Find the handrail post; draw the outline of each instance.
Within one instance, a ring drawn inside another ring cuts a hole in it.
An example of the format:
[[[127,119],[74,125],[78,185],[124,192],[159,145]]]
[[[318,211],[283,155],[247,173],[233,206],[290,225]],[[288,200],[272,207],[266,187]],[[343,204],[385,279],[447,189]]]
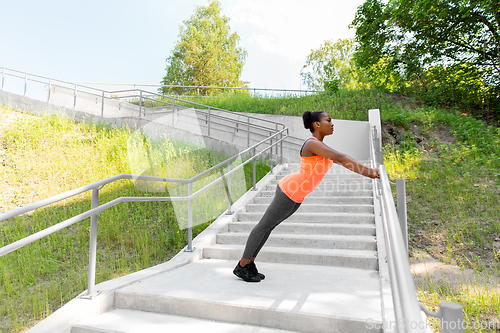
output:
[[[463,333],[467,326],[464,320],[463,306],[461,304],[450,302],[439,302],[439,312],[433,312],[429,310],[420,302],[420,309],[427,315],[431,317],[438,318],[441,330],[442,333]]]
[[[229,174],[228,177],[227,185],[228,201],[228,209],[226,215],[232,215],[233,212],[231,210],[231,174]],[[231,170],[231,161],[229,161],[228,164],[228,174]]]
[[[75,83],[74,90],[74,107],[72,108],[76,109],[76,105],[77,93],[77,86]]]
[[[90,299],[94,296],[96,264],[96,255],[97,235],[97,231],[98,213],[91,216],[90,236],[89,249],[89,255],[88,278],[88,288],[86,298]],[[92,195],[91,208],[93,209],[99,207],[99,188],[93,188],[92,191]]]
[[[5,72],[5,68],[2,68],[2,82],[1,89],[3,92],[4,88]]]
[[[407,217],[406,196],[405,179],[397,179],[396,182],[397,204],[397,209],[398,217],[400,224],[407,251],[409,250],[408,245],[408,234]]]
[[[192,246],[192,199],[189,199],[188,202],[188,244],[186,249],[185,252],[193,252],[194,250]],[[188,196],[192,196],[192,182],[188,182]]]
[[[139,109],[139,118],[141,117],[142,105],[142,90],[140,90],[140,94]]]
[[[280,164],[283,164],[283,132],[281,132],[280,137]]]
[[[270,174],[273,174],[273,163],[272,158],[273,154],[272,152],[273,148],[272,143],[273,139],[271,136],[270,141],[269,157],[270,167]],[[270,133],[270,137],[271,135],[273,133]]]
[[[27,73],[25,73],[25,80],[24,91],[24,95],[22,96],[26,96],[27,88]]]
[[[254,155],[253,162],[253,185],[252,190],[255,191],[257,190],[256,185],[256,160],[255,156],[256,152],[256,148],[254,146],[253,151],[253,157]]]
[[[275,152],[277,156],[278,154],[278,145],[275,146]],[[278,129],[278,123],[275,124],[276,134],[279,130]],[[276,137],[276,140],[278,140],[278,137]]]
[[[247,117],[247,147],[250,147],[250,117]]]
[[[175,100],[176,99],[172,98],[172,126],[174,125],[175,117]]]
[[[209,106],[208,111],[208,136],[210,137],[211,121],[211,109]]]
[[[105,99],[104,95],[104,91],[102,91],[102,101],[101,112],[101,116],[103,116],[104,108],[104,97]]]
[[[51,79],[49,78],[48,92],[47,103],[51,102],[50,101],[51,91]]]

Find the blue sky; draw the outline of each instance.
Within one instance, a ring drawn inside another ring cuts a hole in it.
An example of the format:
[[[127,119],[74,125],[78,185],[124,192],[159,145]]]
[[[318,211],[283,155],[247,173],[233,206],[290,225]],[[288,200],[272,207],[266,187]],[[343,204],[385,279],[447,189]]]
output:
[[[148,0],[136,1],[126,0],[48,1],[0,0],[1,23],[0,36],[1,43],[0,66],[62,80],[82,82],[103,82],[157,84],[165,74],[165,62],[178,38],[179,26],[192,15],[196,7],[207,5],[209,0]],[[299,73],[310,50],[318,48],[324,40],[354,37],[354,30],[347,27],[353,19],[357,8],[364,0],[310,0],[306,1],[280,0],[220,0],[223,14],[230,18],[230,28],[241,37],[240,44],[248,53],[241,79],[250,82],[250,87],[298,89],[300,84]]]

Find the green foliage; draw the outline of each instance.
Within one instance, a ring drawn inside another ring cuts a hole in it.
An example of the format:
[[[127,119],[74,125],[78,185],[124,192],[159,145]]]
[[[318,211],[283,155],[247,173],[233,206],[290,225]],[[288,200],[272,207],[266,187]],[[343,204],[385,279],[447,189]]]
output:
[[[304,80],[310,89],[315,90],[320,90],[325,89],[325,91],[336,92],[340,88],[344,88],[351,89],[368,87],[363,72],[356,67],[353,57],[354,47],[352,39],[339,39],[336,43],[331,40],[327,40],[316,50],[311,50],[306,60],[307,65],[312,67],[312,71],[302,74]]]
[[[324,82],[324,91],[330,93],[336,93],[339,91],[340,85],[340,80],[338,79],[331,79],[333,80],[325,81]]]
[[[387,3],[381,0],[368,0],[359,7],[352,25],[356,30],[357,49],[355,55],[356,62],[369,73],[372,82],[376,86],[383,87],[390,91],[398,91],[402,93],[412,93],[434,103],[455,103],[476,108],[496,109],[500,113],[500,105],[498,101],[500,94],[500,9],[498,1],[480,0],[392,0]],[[385,78],[392,78],[388,82],[384,82]]]
[[[207,7],[199,5],[189,20],[184,21],[184,25],[180,27],[179,38],[171,54],[167,59],[166,74],[162,81],[163,85],[181,85],[235,87],[242,87],[245,83],[239,80],[247,52],[238,45],[240,38],[237,33],[230,33],[229,18],[221,15],[221,4],[216,0],[212,0]],[[165,94],[171,92],[180,93],[184,91],[179,88],[170,88],[164,87],[159,90]],[[209,94],[212,90],[201,89],[200,94]]]
[[[232,94],[207,97],[190,97],[185,99],[192,101],[232,111],[295,116],[301,116],[305,110],[316,111],[323,111],[329,113],[336,119],[356,120],[367,121],[367,110],[372,108],[391,109],[396,107],[392,102],[390,96],[372,89],[360,90],[340,89],[334,94],[324,93],[301,96],[290,94],[292,95],[272,96],[266,97],[261,95],[251,96],[247,94]]]

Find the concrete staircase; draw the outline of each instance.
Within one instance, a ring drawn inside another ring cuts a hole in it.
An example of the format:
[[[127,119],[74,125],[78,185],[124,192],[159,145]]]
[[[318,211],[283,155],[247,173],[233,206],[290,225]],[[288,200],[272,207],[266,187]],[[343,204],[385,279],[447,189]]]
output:
[[[372,187],[371,180],[350,172],[339,166],[334,165],[322,182],[304,201],[300,208],[293,215],[274,230],[257,260],[277,263],[308,264],[376,270],[378,267]],[[254,201],[246,206],[246,212],[238,214],[238,220],[229,224],[228,231],[218,235],[216,245],[204,249],[204,257],[209,258],[236,260],[240,258],[249,233],[258,222],[274,196],[277,182],[285,175],[298,169],[298,164],[294,164],[279,174]]]
[[[232,271],[242,254],[244,245],[250,231],[260,218],[274,195],[277,181],[285,175],[298,169],[298,164],[290,164],[286,169],[276,175],[241,212],[216,235],[216,243],[202,248],[203,259],[114,291],[114,310],[80,322],[72,327],[72,333],[133,332],[373,332],[383,332],[381,325],[383,318],[380,276],[378,270],[377,246],[372,181],[334,165],[322,182],[307,198],[295,214],[276,228],[257,258],[259,269],[267,278],[259,283],[246,283],[233,275]]]

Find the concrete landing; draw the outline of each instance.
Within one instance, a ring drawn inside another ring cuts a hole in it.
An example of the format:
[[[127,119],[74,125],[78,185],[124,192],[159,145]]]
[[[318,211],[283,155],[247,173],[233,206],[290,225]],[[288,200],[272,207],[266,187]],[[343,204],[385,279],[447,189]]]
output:
[[[270,328],[294,330],[302,332],[375,332],[380,331],[367,329],[367,322],[382,322],[378,271],[309,265],[279,264],[262,262],[258,264],[259,270],[266,275],[266,279],[258,283],[247,283],[234,276],[232,271],[237,262],[213,259],[204,259],[131,285],[115,292],[115,308],[144,311],[222,321],[242,324],[259,325]]]
[[[281,330],[249,325],[235,324],[185,317],[147,312],[118,309],[106,313],[100,316],[80,322],[79,324],[73,327],[71,333],[115,333],[119,332],[124,333],[149,333],[182,332],[187,333],[191,332],[208,333],[298,333],[294,331]]]

